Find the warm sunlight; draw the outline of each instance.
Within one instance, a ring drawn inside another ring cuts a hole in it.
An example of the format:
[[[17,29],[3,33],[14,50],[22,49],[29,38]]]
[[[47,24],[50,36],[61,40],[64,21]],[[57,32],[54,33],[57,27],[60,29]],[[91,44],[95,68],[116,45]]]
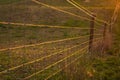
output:
[[[0,80],[120,80],[120,0],[0,0]]]

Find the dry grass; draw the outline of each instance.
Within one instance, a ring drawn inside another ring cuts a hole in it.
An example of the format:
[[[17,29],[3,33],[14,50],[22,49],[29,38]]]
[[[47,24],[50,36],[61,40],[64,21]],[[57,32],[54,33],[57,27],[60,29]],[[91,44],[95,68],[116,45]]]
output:
[[[84,21],[66,14],[44,7],[40,5],[40,6],[33,3],[29,0],[25,0],[20,2],[7,5],[0,5],[0,11],[1,9],[0,17],[0,21],[20,22],[23,23],[31,23],[42,24],[57,25],[74,26],[85,27],[89,26],[89,22]],[[79,36],[88,34],[88,31],[72,29],[44,28],[33,27],[29,27],[29,28],[25,26],[23,27],[19,26],[5,25],[0,25],[0,48],[4,48],[17,46],[26,44],[30,44],[35,43],[61,39],[71,37]],[[27,62],[49,55],[62,50],[69,47],[79,44],[87,40],[88,39],[76,39],[78,40],[71,41],[67,41],[59,43],[49,44],[34,47],[21,49],[13,50],[12,51],[8,50],[4,52],[0,52],[0,71],[2,71],[11,67],[13,67],[21,64]],[[3,80],[20,80],[29,75],[42,69],[46,66],[51,64],[71,54],[80,49],[86,45],[82,45],[82,46],[73,49],[53,56],[51,57],[38,62],[36,62],[27,66],[24,66],[20,68],[16,69],[12,71],[8,71],[6,74],[0,75],[0,79]],[[82,80],[93,75],[92,72],[86,69],[86,65],[88,67],[90,66],[87,64],[91,64],[91,59],[88,54],[78,61],[62,71],[55,76],[50,79],[53,80],[78,80]],[[81,55],[78,54],[64,61],[57,65],[50,68],[39,74],[34,76],[29,80],[44,80],[44,78],[54,72],[63,67],[68,63],[77,57]],[[65,0],[59,0],[55,1],[58,3],[53,3],[51,2],[55,0],[48,1],[50,0],[40,0],[45,3],[56,6],[56,5],[60,7],[62,6],[66,6],[68,7],[70,5],[67,3],[65,3]],[[98,14],[100,13],[100,18],[107,19],[108,21],[108,17],[103,17],[104,15],[108,14],[105,9],[100,11],[98,8],[97,10],[92,10]],[[72,12],[79,15],[85,16],[82,12],[76,9],[72,8],[61,8],[62,9]],[[96,53],[101,50],[102,43],[100,41],[99,46],[98,46],[94,48],[98,50]],[[110,38],[108,34],[107,38],[106,43],[112,43],[108,40],[111,40],[111,36]],[[110,14],[112,10],[109,10]],[[57,4],[61,2],[63,3],[59,4]],[[87,72],[89,73],[87,76]],[[90,5],[93,6],[95,5]],[[98,54],[97,57],[99,56]]]

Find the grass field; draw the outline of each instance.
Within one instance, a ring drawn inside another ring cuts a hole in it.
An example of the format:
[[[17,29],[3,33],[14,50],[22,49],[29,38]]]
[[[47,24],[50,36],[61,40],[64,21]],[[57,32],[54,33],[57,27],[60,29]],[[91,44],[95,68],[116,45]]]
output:
[[[23,48],[14,49],[12,50],[8,49],[4,51],[0,51],[0,80],[22,80],[26,77],[34,73],[43,69],[49,65],[50,65],[58,61],[67,57],[69,58],[62,61],[56,65],[51,66],[50,68],[46,69],[35,75],[29,79],[27,80],[43,80],[53,73],[54,73],[59,70],[59,69],[64,68],[63,70],[62,70],[48,80],[104,80],[118,80],[120,79],[119,74],[120,76],[120,60],[118,59],[120,56],[119,51],[120,53],[120,30],[118,26],[120,25],[119,22],[119,17],[118,19],[115,26],[114,33],[115,44],[111,50],[107,52],[109,54],[102,54],[98,51],[91,56],[90,54],[87,54],[83,56],[71,65],[66,68],[65,68],[64,67],[75,59],[79,56],[80,56],[85,52],[79,51],[78,50],[79,50],[85,47],[88,43],[80,45],[78,44],[84,43],[82,42],[88,41],[89,37],[80,38],[73,40],[64,41],[53,43],[39,45],[31,47],[26,47],[24,45],[34,44],[41,43],[49,41],[60,40],[68,38],[72,38],[87,35],[89,35],[89,30],[85,30],[70,28],[47,28],[46,26],[42,27],[32,26],[19,26],[7,24],[8,25],[0,24],[0,49],[22,46],[24,46]],[[50,25],[56,25],[61,26],[70,27],[89,28],[90,22],[90,21],[83,20],[79,18],[63,13],[57,11],[34,3],[30,0],[1,0],[0,3],[0,21],[14,22],[23,23],[37,24]],[[89,3],[84,3],[84,1],[80,0],[75,0],[77,1],[81,4],[87,7],[93,7],[91,8],[87,8],[96,13],[96,15],[100,18],[105,20],[109,20],[112,15],[113,11],[115,5],[113,4],[115,0],[111,0],[111,1],[108,6],[108,3],[107,5],[108,0],[94,0],[93,2]],[[88,17],[89,19],[91,18],[85,15],[85,14],[74,7],[68,3],[64,0],[38,0],[40,1],[47,4],[58,7],[59,8],[73,13],[78,15]],[[96,7],[105,7],[103,6],[109,7],[111,4],[112,9],[107,9],[93,8]],[[97,26],[94,27],[101,29],[103,29],[102,26],[95,25]],[[95,34],[99,34],[102,32],[95,30]],[[77,51],[78,51],[77,54],[73,55],[72,57],[68,57],[69,56],[75,53]],[[22,65],[20,67],[13,69],[13,67],[18,66],[18,65]],[[7,73],[6,71],[1,74],[3,70],[7,70]],[[32,63],[25,65],[25,63],[27,63],[30,62]],[[95,36],[95,38],[101,37],[99,36]],[[9,68],[11,68],[14,70],[9,70]],[[73,46],[77,46],[78,47],[73,47]],[[101,4],[97,4],[101,2]],[[48,55],[53,55],[51,56]],[[45,56],[50,56],[48,57]],[[42,57],[47,57],[45,58]]]
[[[0,2],[1,6],[2,4],[6,5],[4,4],[9,4],[13,3],[20,2],[20,0],[1,0]]]
[[[1,49],[3,48],[12,47],[23,45],[39,43],[47,41],[56,40],[60,39],[76,37],[81,35],[82,36],[88,34],[86,30],[66,29],[46,28],[33,27],[21,26],[22,27],[17,26],[5,25],[1,25],[0,29],[1,31],[0,39]],[[83,42],[88,40],[88,37],[84,37],[86,38],[72,40],[68,41],[65,41],[58,43],[47,44],[33,47],[24,48],[12,50],[8,50],[0,52],[1,55],[0,60],[1,65],[0,67],[0,71],[3,71],[7,69],[21,64],[24,63],[41,58],[55,53],[60,51],[82,43]],[[69,51],[64,51],[44,60],[36,62],[32,64],[26,65],[28,66],[23,66],[19,68],[12,71],[8,71],[8,73],[1,75],[1,80],[5,80],[6,79],[11,80],[16,79],[21,79],[37,71],[38,71],[46,66],[55,62],[69,55],[74,53],[77,50],[86,45],[82,45],[72,49]],[[45,78],[46,76],[52,74],[50,73],[57,70],[60,68],[64,67],[65,65],[66,59],[64,63],[64,61],[60,63],[56,66],[49,69],[45,71],[40,74],[39,73],[37,79],[36,76],[31,79],[31,80],[34,79],[39,80],[39,76],[41,80]],[[73,59],[74,59],[79,55],[77,54],[72,57],[68,58],[67,61],[68,62]],[[21,74],[22,72],[22,75],[18,75]]]

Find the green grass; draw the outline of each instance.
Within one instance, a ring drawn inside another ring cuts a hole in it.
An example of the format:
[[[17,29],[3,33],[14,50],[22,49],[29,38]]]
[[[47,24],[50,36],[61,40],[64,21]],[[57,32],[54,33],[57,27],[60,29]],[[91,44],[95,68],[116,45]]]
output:
[[[39,0],[42,2],[50,5],[57,6],[72,6],[65,0],[54,0],[56,1],[52,0]]]
[[[77,2],[82,5],[90,7],[90,6],[97,7],[103,7],[101,6],[105,7],[109,6],[107,7],[113,7],[115,5],[115,1],[117,0],[92,0],[88,3],[83,2],[86,0],[81,1],[83,0],[74,0]],[[109,3],[109,4],[108,5],[108,3]]]
[[[84,28],[89,26],[89,21],[78,20],[72,19],[67,20],[63,25],[66,26],[79,27],[84,27]]]
[[[116,34],[115,39],[115,49],[117,46],[117,48],[114,52],[112,48],[109,52],[110,54],[112,51],[112,54],[106,57],[98,59],[98,57],[93,60],[89,59],[88,58],[89,55],[85,56],[87,57],[81,59],[77,62],[73,64],[68,68],[67,69],[62,71],[56,75],[51,78],[50,80],[91,80],[91,77],[90,77],[86,74],[89,69],[93,75],[92,79],[93,78],[96,80],[118,80],[120,79],[119,74],[120,76],[120,56],[113,56],[117,53],[119,53],[120,45],[119,47],[120,41],[120,29],[118,26],[115,33]],[[70,29],[71,30],[63,29],[47,28],[29,27],[18,26],[4,25],[0,24],[0,45],[3,47],[9,47],[13,46],[33,43],[46,41],[51,40],[66,38],[71,37],[75,37],[80,35],[89,34],[87,31],[83,31]],[[21,63],[30,61],[31,57],[33,59],[35,59],[41,55],[37,53],[41,53],[42,49],[44,54],[48,52],[47,51],[51,51],[54,49],[51,49],[51,48],[56,47],[57,47],[61,44],[56,44],[55,46],[53,45],[48,48],[47,47],[49,46],[47,46],[40,48],[37,47],[28,49],[22,49],[8,52],[0,53],[1,54],[0,61],[2,65],[1,67],[0,65],[0,71],[1,71],[8,68],[10,63],[8,62],[14,62],[17,66],[17,63]],[[65,19],[67,15],[65,15],[61,14],[56,17],[57,18],[48,16],[51,15],[48,13],[50,13],[47,8],[46,10],[43,11],[48,11],[48,12],[43,13],[45,16],[41,16],[43,19],[41,19],[45,24],[56,25],[60,24],[65,26],[80,27],[88,27],[89,25],[89,20],[88,22],[79,20],[74,18],[71,18]],[[64,0],[55,0],[57,1],[53,3],[54,0],[40,0],[42,1],[49,4],[56,6],[71,6]],[[109,5],[105,5],[108,0],[99,0],[101,3],[102,4],[98,5],[98,0],[96,0],[94,2],[86,3],[82,2],[81,4],[89,6],[109,6],[113,0],[111,1]],[[15,74],[15,72],[12,73],[14,74],[8,74],[2,79],[11,80],[15,80],[16,75],[20,77],[22,77],[26,75],[22,74]],[[40,79],[44,79],[45,75],[47,75],[53,73],[53,70],[58,70],[58,68],[54,68],[52,71],[52,69],[46,70],[46,72],[41,75],[36,75],[35,78],[37,77],[38,80]],[[1,0],[0,3],[1,4],[8,4],[20,1],[21,0]],[[25,71],[25,67],[21,69],[20,69],[22,73],[29,72],[27,73],[31,74],[29,69],[28,67]],[[15,8],[15,10],[18,10],[16,14],[15,15],[22,12],[19,12],[20,9]],[[51,18],[46,18],[46,20],[43,20],[45,17],[46,16]],[[9,53],[12,53],[10,57],[9,54]],[[33,56],[33,54],[36,54],[36,53],[38,54]],[[65,44],[63,44],[64,47],[65,49]],[[2,13],[4,14],[4,9]],[[35,12],[36,13],[40,14],[41,13]],[[26,58],[22,56],[24,56],[25,54]],[[33,20],[31,17],[30,20]],[[120,24],[116,25],[119,26],[120,26]],[[67,42],[68,46],[70,45]],[[93,70],[95,70],[94,74],[93,71]],[[43,22],[41,21],[37,20],[40,22]],[[7,12],[9,16],[9,14],[7,11],[6,14]],[[58,51],[59,50],[54,50],[56,51]],[[114,5],[115,4],[111,5],[114,6]],[[50,14],[53,15],[53,14],[54,13]],[[14,19],[17,20],[17,19],[18,18]],[[50,52],[47,53],[51,54],[50,53]],[[24,54],[24,55],[21,54],[25,53]],[[92,64],[92,65],[90,64],[91,62]],[[80,1],[82,0],[77,0]],[[35,14],[30,14],[33,15]],[[7,19],[6,17],[5,20]],[[64,18],[65,20],[62,19]],[[60,23],[57,22],[59,21]],[[33,80],[35,79],[30,79]]]
[[[22,0],[0,0],[0,4],[8,4],[21,1]]]
[[[31,42],[33,43],[47,41],[61,39],[65,38],[76,37],[82,35],[87,35],[85,34],[89,31],[88,30],[84,30],[70,29],[66,29],[52,28],[48,28],[44,27],[46,28],[34,27],[20,26],[4,25],[0,24],[0,41],[1,47],[3,47],[7,46],[7,47],[15,45],[17,46],[18,45],[30,44]]]
[[[111,57],[109,57],[105,60],[100,60],[98,59],[94,60],[93,65],[92,65],[95,70],[94,77],[95,80],[102,80],[100,79],[105,80],[120,80],[120,75],[119,77],[120,73],[120,58],[115,56]]]
[[[120,20],[120,15],[119,15],[117,20],[115,24],[114,26],[113,24],[114,29],[113,27],[113,45],[112,49],[108,50],[107,53],[102,54],[102,56],[95,56],[96,54],[94,55],[93,56],[93,60],[90,60],[88,62],[90,61],[91,63],[92,64],[87,66],[87,68],[89,68],[89,71],[94,75],[91,77],[89,77],[85,80],[120,80],[120,26],[119,28],[120,24],[119,22]],[[100,53],[96,53],[98,54]]]

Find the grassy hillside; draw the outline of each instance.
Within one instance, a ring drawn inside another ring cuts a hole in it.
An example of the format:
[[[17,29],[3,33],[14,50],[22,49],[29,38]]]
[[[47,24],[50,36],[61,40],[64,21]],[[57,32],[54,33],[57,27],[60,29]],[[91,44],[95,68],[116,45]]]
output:
[[[33,44],[35,43],[48,41],[62,39],[66,38],[75,37],[82,35],[85,35],[89,33],[88,30],[84,30],[76,29],[72,28],[74,29],[69,29],[65,28],[67,29],[57,28],[48,28],[45,26],[41,28],[40,27],[20,26],[4,25],[1,24],[0,27],[0,48],[10,47],[11,45],[11,47],[23,45],[28,44]]]
[[[41,5],[38,5],[34,3],[30,0],[24,0],[26,1],[14,2],[14,4],[9,4],[8,6],[6,2],[6,5],[0,5],[0,11],[1,9],[0,17],[0,21],[18,22],[25,23],[29,23],[42,24],[57,25],[74,26],[80,26],[84,27],[89,26],[89,21],[86,21],[82,20],[79,18],[69,15],[66,14],[49,8],[45,7],[41,7]],[[57,1],[51,0],[52,1],[46,0],[40,0],[41,2],[52,5],[53,6],[61,7],[65,6],[68,7],[70,5],[67,1],[63,0],[64,1],[60,0],[55,0]],[[107,9],[106,10],[94,9],[96,10],[92,9],[91,10],[96,13],[96,15],[103,19],[107,19],[105,18],[107,17],[108,20],[108,16],[103,16],[105,15],[103,14],[111,13],[111,10],[109,10],[109,13]],[[73,8],[62,8],[62,9],[73,13],[81,16],[88,16],[86,15],[85,14],[74,7],[72,6]],[[84,3],[84,6],[89,4],[85,4],[85,2],[81,1],[80,1],[83,6]],[[71,25],[71,24],[75,24],[76,25]],[[105,2],[101,3],[102,4]],[[91,4],[93,3],[88,3]],[[12,17],[13,16],[15,17]]]
[[[8,4],[19,2],[24,0],[0,0],[0,5],[5,4],[3,5]]]
[[[84,3],[85,0],[74,0],[83,5],[84,4],[86,6],[90,6],[99,7],[103,7],[101,6],[106,7],[108,6],[111,7],[116,5],[113,3],[117,2],[114,0],[98,0],[100,1],[96,0],[92,0],[88,3]],[[109,3],[109,4],[108,5],[108,3]]]
[[[58,43],[44,44],[31,47],[27,47],[23,46],[23,48],[11,50],[8,49],[4,51],[0,51],[0,72],[3,71],[7,69],[7,72],[3,74],[0,74],[0,80],[21,80],[27,76],[31,75],[31,74],[43,69],[47,66],[60,60],[74,53],[87,45],[83,44],[81,45],[76,48],[72,48],[71,50],[61,52],[61,51],[77,45],[88,40],[90,38],[88,37],[85,38],[60,42]],[[71,65],[59,72],[48,80],[120,80],[120,46],[120,14],[119,17],[115,25],[114,24],[113,35],[114,43],[113,48],[106,53],[102,53],[99,51],[89,53],[83,56]],[[90,24],[90,21],[83,20],[79,18],[63,13],[57,11],[34,3],[30,0],[0,0],[0,21],[16,22],[23,23],[39,24],[54,25],[59,25],[67,27],[70,26],[72,27],[89,28]],[[87,35],[89,34],[89,30],[83,30],[71,28],[72,29],[54,28],[47,28],[46,26],[42,27],[30,26],[23,25],[25,26],[17,26],[8,24],[6,25],[0,24],[0,49],[13,47],[32,44],[38,43],[38,44],[43,42],[62,39],[75,37]],[[92,11],[96,13],[97,17],[108,21],[111,17],[115,6],[115,0],[93,0],[89,3],[85,3],[84,0],[76,0],[79,4],[83,5]],[[53,73],[64,67],[79,56],[81,56],[83,52],[81,51],[80,50],[77,54],[65,60],[57,65],[53,66],[48,69],[47,69],[39,74],[37,74],[31,78],[29,79],[32,80],[42,80]],[[90,19],[90,17],[89,17],[81,11],[77,9],[71,5],[65,0],[38,0],[42,2],[73,13],[82,16],[84,16]],[[22,64],[22,67],[12,70],[8,70],[8,67],[9,68],[20,65]],[[35,63],[28,64],[27,66],[23,64],[31,61]],[[103,29],[102,26],[95,25],[97,26],[94,27],[98,28]],[[95,34],[99,34],[102,32],[95,30]],[[104,7],[114,7],[111,9],[104,9]],[[43,59],[40,58],[44,57],[50,55],[54,55]],[[101,8],[95,8],[97,7],[103,7]],[[37,59],[42,59],[40,61]],[[99,37],[101,36],[97,36],[95,37]],[[93,8],[88,8],[91,7]],[[62,53],[57,53],[60,52]]]

